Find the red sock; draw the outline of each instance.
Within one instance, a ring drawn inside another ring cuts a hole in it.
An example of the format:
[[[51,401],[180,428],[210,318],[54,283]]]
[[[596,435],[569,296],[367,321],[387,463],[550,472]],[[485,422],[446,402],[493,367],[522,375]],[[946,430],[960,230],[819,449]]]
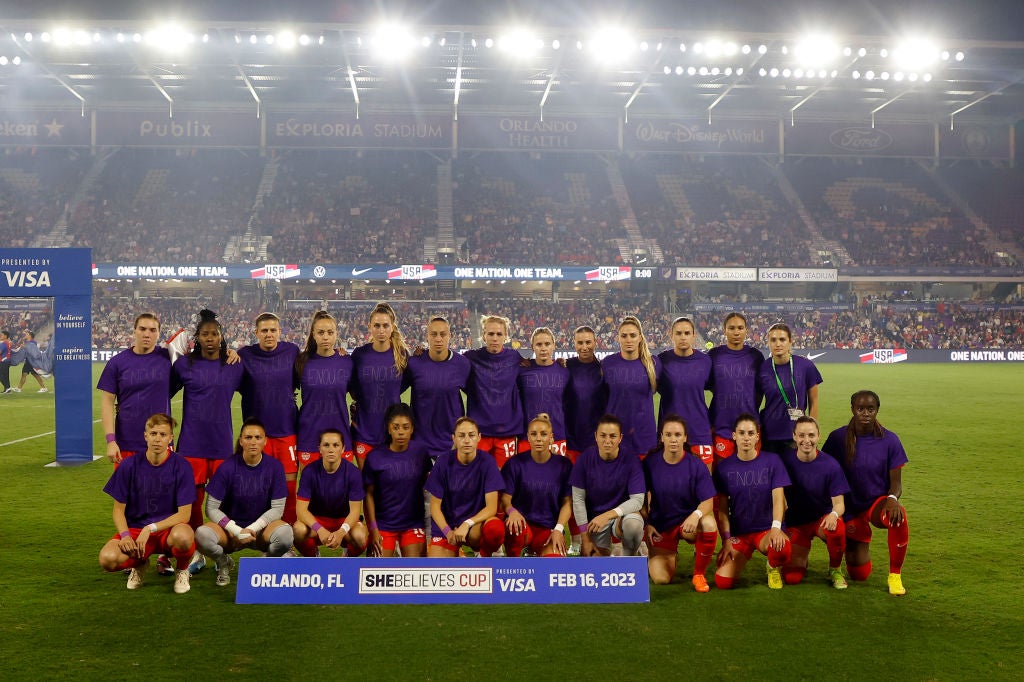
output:
[[[695,545],[696,553],[694,561],[694,575],[702,575],[705,573],[714,553],[714,549],[718,538],[717,533],[702,531],[697,534]]]
[[[289,525],[294,525],[297,519],[296,510],[296,479],[286,480],[287,490],[287,495],[282,520]]]
[[[726,590],[730,589],[734,586],[736,578],[726,577],[716,573],[714,577],[715,584],[717,589]]]
[[[523,528],[521,533],[517,535],[506,534],[505,540],[506,556],[511,557],[520,557],[523,551],[532,541],[532,531],[528,525]]]
[[[908,520],[905,514],[901,526],[888,526],[888,540],[890,573],[901,573],[902,566],[905,560],[909,539],[909,529]],[[888,518],[886,522],[888,525]]]
[[[824,531],[826,544],[829,557],[829,568],[836,569],[841,566],[846,547],[846,532],[845,523],[840,518],[834,531]]]
[[[848,563],[847,561],[847,570],[851,579],[857,581],[866,581],[869,577],[872,571],[872,564],[869,560],[867,563],[855,566]]]
[[[769,567],[777,568],[782,566],[788,562],[791,557],[791,543],[787,540],[782,550],[776,550],[770,546],[769,546],[767,554]]]
[[[363,548],[360,548],[355,542],[351,541],[347,541],[345,544],[346,554],[349,557],[357,557],[363,552]]]
[[[483,557],[489,557],[502,545],[505,539],[505,530],[503,522],[499,519],[495,517],[487,520],[483,525],[480,542],[480,555]]]
[[[795,567],[784,567],[781,568],[781,574],[785,583],[789,585],[793,585],[798,584],[802,581],[806,574],[806,569]]]
[[[318,544],[316,534],[311,532],[309,536],[305,540],[295,543],[296,548],[298,549],[299,553],[306,557],[312,557],[316,555],[317,548]]]
[[[189,547],[184,549],[171,548],[171,552],[175,560],[176,570],[183,570],[187,569],[191,559],[196,550],[196,545],[194,540]]]
[[[192,505],[189,524],[194,531],[204,524],[203,508],[203,504],[205,496],[205,485],[196,485],[196,498]]]

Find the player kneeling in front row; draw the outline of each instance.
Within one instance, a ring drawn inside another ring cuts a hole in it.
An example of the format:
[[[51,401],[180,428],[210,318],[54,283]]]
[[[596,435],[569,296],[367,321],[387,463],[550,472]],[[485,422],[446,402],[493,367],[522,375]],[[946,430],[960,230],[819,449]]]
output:
[[[818,537],[826,543],[829,559],[829,578],[834,588],[845,589],[848,585],[841,568],[846,545],[846,528],[842,517],[845,512],[844,495],[850,491],[847,480],[838,462],[817,450],[819,434],[818,424],[811,416],[801,416],[794,423],[794,438],[797,444],[796,452],[789,450],[782,457],[792,484],[786,491],[788,506],[785,514],[786,530],[792,544],[792,556],[781,571],[786,584],[798,584],[806,576],[809,554],[813,538]]]
[[[573,465],[567,457],[552,454],[554,442],[552,422],[546,413],[541,413],[532,419],[526,431],[531,450],[520,453],[508,460],[501,471],[505,484],[505,492],[500,496],[506,515],[506,556],[513,557],[523,556],[525,552],[537,556],[566,556],[565,526],[569,523],[571,512],[571,496],[569,480]]]
[[[202,553],[213,559],[217,568],[216,583],[220,587],[230,584],[230,570],[233,564],[230,554],[246,548],[260,550],[272,557],[279,557],[291,548],[293,541],[293,529],[282,520],[288,490],[283,466],[280,461],[264,455],[263,450],[267,440],[266,431],[258,420],[250,418],[243,423],[236,447],[235,455],[224,462],[216,471],[207,487],[206,512],[209,521],[195,531],[196,541]]]
[[[147,447],[145,456],[128,457],[114,472],[103,490],[114,498],[113,519],[118,534],[105,544],[99,555],[99,564],[106,571],[112,572],[131,568],[126,587],[132,591],[142,586],[149,555],[155,552],[172,554],[176,561],[175,592],[181,594],[190,590],[188,564],[195,549],[194,534],[188,523],[195,494],[191,465],[183,457],[169,450],[176,422],[167,414],[154,414],[146,421],[144,436]]]
[[[731,589],[755,550],[767,556],[768,586],[773,589],[781,589],[783,585],[780,569],[791,558],[791,542],[781,528],[786,504],[784,489],[791,482],[779,456],[769,451],[758,451],[756,445],[760,435],[760,425],[752,414],[741,414],[734,422],[733,438],[736,444],[736,454],[719,462],[713,476],[719,500],[720,514],[719,524],[723,532],[724,545],[719,554],[715,582],[718,589]]]
[[[648,564],[650,579],[656,584],[669,584],[676,573],[679,539],[694,545],[696,550],[692,583],[696,592],[707,593],[709,588],[705,573],[713,555],[717,537],[717,525],[712,514],[715,489],[708,468],[700,458],[691,452],[684,420],[676,415],[666,415],[662,421],[659,446],[648,454],[643,463],[644,474],[647,487],[647,542],[651,549]]]
[[[432,521],[432,535],[427,557],[455,557],[463,544],[479,551],[481,556],[489,557],[501,546],[505,538],[504,525],[497,516],[499,496],[504,489],[503,479],[493,456],[477,449],[481,436],[476,422],[467,416],[456,420],[453,437],[456,451],[441,455],[437,460],[425,484],[425,489],[430,495],[430,509]]]
[[[597,445],[587,448],[577,459],[570,477],[574,518],[581,531],[581,557],[610,556],[612,537],[621,539],[624,554],[629,556],[638,555],[643,544],[644,522],[640,513],[646,492],[641,462],[636,453],[621,451],[622,435],[622,423],[616,416],[606,414],[599,419],[595,436]]]
[[[322,545],[335,550],[344,545],[348,556],[353,557],[363,553],[367,543],[367,527],[359,520],[365,495],[360,471],[356,465],[344,459],[345,446],[342,433],[336,429],[327,429],[320,434],[319,450],[320,458],[304,468],[298,490],[296,511],[298,519],[293,526],[296,547],[304,557],[318,556],[318,546]]]

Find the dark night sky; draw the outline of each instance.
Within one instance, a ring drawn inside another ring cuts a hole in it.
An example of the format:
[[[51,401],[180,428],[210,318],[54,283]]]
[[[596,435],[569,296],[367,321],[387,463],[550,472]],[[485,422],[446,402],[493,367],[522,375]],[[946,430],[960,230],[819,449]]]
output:
[[[636,27],[668,27],[788,32],[807,27],[830,27],[839,34],[897,34],[914,29],[953,39],[1024,40],[1024,0],[820,0],[648,0],[644,1],[578,0],[403,0],[206,0],[123,1],[119,0],[6,0],[0,12],[2,18],[39,18],[53,20],[88,17],[99,19],[140,19],[175,16],[188,19],[293,21],[302,20],[349,23],[368,22],[386,11],[411,23],[495,24],[515,19],[533,24],[579,26],[603,17]]]

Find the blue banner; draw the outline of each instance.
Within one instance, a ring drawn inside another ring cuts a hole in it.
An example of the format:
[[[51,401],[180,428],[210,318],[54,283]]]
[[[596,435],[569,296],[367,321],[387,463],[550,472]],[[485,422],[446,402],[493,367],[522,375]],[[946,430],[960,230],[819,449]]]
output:
[[[650,599],[646,557],[570,558],[453,558],[449,559],[279,558],[245,557],[239,563],[236,603],[253,604],[478,604],[549,603],[648,603]]]

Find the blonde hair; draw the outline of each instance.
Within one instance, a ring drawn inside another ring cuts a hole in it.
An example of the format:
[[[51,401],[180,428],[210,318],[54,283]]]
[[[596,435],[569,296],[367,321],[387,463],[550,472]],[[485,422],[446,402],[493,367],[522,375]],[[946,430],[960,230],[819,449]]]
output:
[[[547,413],[543,413],[543,412],[538,414],[529,421],[527,426],[529,426],[536,422],[540,422],[546,424],[549,428],[553,428],[550,417]]]
[[[537,327],[532,333],[530,339],[530,343],[531,349],[537,336],[541,334],[546,334],[550,336],[553,342],[555,341],[555,336],[551,329],[547,327]]]
[[[619,331],[624,326],[628,324],[636,326],[639,332],[639,358],[647,372],[652,392],[657,390],[657,378],[653,358],[644,335],[642,325],[637,317],[628,314],[619,324]]]
[[[505,332],[506,338],[511,338],[511,322],[509,318],[497,315],[485,315],[481,317],[481,330],[483,331],[487,324],[496,323],[503,325]],[[483,337],[481,337],[481,342],[483,342]]]
[[[390,343],[393,351],[396,374],[401,375],[404,371],[408,363],[408,351],[407,351],[404,338],[397,325],[397,317],[393,308],[387,302],[381,302],[376,304],[370,314],[369,319],[372,320],[372,317],[377,314],[383,314],[388,316],[392,324],[392,331],[390,339]]]

